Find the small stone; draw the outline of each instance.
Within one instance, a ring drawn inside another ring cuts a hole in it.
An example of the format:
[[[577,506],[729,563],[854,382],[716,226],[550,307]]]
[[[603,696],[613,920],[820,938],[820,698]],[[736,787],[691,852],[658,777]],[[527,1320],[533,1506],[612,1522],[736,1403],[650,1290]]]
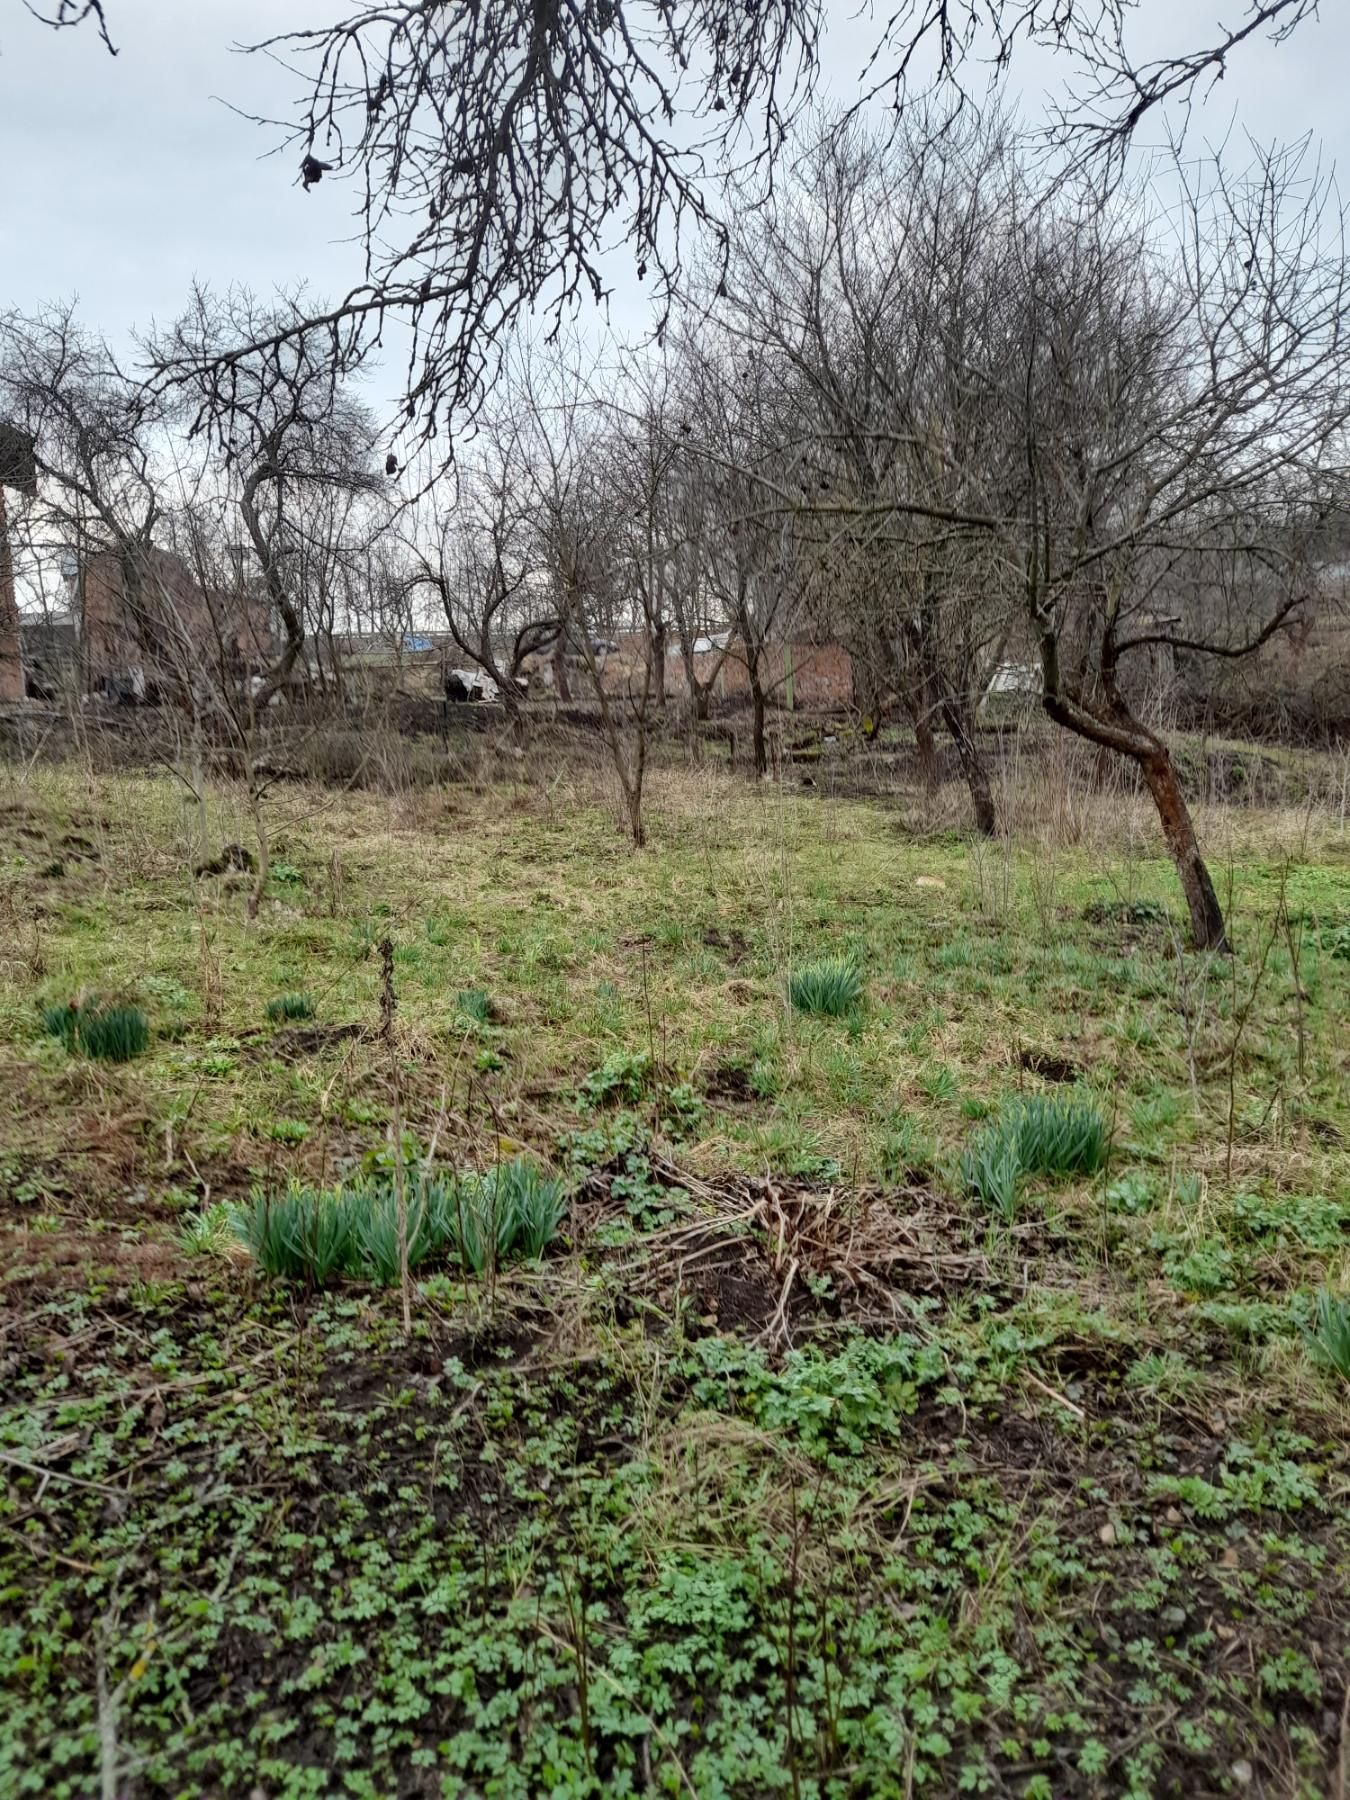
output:
[[[1245,1787],[1250,1786],[1254,1778],[1254,1771],[1252,1765],[1244,1758],[1232,1764],[1230,1772],[1234,1781],[1240,1786]]]
[[[1173,1525],[1178,1525],[1184,1522],[1183,1515],[1180,1510],[1173,1506],[1169,1506],[1164,1515],[1166,1523]]]
[[[1103,1545],[1113,1545],[1116,1541],[1117,1535],[1115,1525],[1109,1522],[1100,1527],[1098,1534],[1099,1540]]]
[[[1236,1568],[1240,1566],[1240,1556],[1236,1547],[1230,1545],[1224,1551],[1220,1559],[1220,1565],[1225,1568]]]
[[[921,875],[916,878],[915,883],[916,887],[921,887],[937,889],[945,889],[946,885],[945,881],[941,878],[931,876]]]

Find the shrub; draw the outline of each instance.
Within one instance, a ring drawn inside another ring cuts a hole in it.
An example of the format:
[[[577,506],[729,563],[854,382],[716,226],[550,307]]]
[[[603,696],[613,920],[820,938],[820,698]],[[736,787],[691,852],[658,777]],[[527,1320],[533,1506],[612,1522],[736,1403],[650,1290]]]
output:
[[[125,1005],[102,1006],[95,1002],[82,1007],[73,1002],[45,1008],[42,1017],[44,1029],[61,1040],[69,1054],[80,1052],[92,1059],[119,1064],[131,1060],[149,1047],[150,1033],[146,1016],[139,1008]]]
[[[1093,1174],[1104,1165],[1107,1153],[1107,1129],[1099,1110],[1087,1103],[1059,1097],[1034,1096],[1015,1105],[972,1138],[960,1161],[961,1186],[1008,1219],[1013,1217],[1024,1176]]]
[[[1350,1382],[1350,1297],[1335,1294],[1324,1288],[1317,1295],[1312,1325],[1303,1325],[1302,1331],[1311,1354],[1317,1362],[1336,1371],[1345,1380]]]
[[[794,1008],[802,1013],[818,1016],[843,1017],[854,1011],[861,1001],[864,985],[860,970],[851,958],[831,957],[801,968],[792,974],[789,984],[789,997]]]
[[[283,993],[270,1000],[266,1007],[266,1017],[270,1022],[279,1023],[310,1020],[315,1016],[315,1003],[308,993]]]

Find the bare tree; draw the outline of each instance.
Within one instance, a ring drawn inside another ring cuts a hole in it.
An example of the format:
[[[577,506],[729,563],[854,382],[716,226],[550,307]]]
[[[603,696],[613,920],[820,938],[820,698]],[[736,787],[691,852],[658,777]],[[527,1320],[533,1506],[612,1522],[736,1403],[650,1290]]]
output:
[[[914,719],[922,747],[935,721],[949,730],[969,789],[978,830],[992,834],[996,823],[991,781],[975,727],[978,708],[1005,646],[1013,601],[988,550],[947,514],[961,505],[962,465],[983,426],[959,360],[971,327],[969,277],[997,204],[1003,131],[999,122],[939,132],[921,117],[910,135],[873,138],[837,125],[825,131],[796,184],[737,228],[719,313],[761,386],[771,386],[795,458],[782,509],[809,547],[839,635],[888,676]]]
[[[753,346],[738,360],[729,345],[712,341],[706,332],[689,331],[679,346],[692,399],[691,450],[703,460],[708,524],[702,539],[707,585],[730,632],[726,659],[744,668],[751,709],[752,757],[757,774],[767,773],[769,761],[766,725],[769,706],[785,683],[788,664],[784,648],[805,613],[805,595],[812,571],[800,554],[791,509],[774,503],[795,480],[800,450],[789,439],[776,382]]]
[[[553,595],[539,579],[532,563],[527,485],[522,482],[522,449],[519,426],[509,405],[500,417],[484,423],[472,460],[458,466],[451,481],[433,484],[410,519],[405,534],[413,582],[434,592],[453,642],[466,661],[477,666],[492,681],[516,737],[525,729],[520,665],[556,625]]]
[[[1132,668],[1149,652],[1240,658],[1257,650],[1318,593],[1309,554],[1319,523],[1342,490],[1350,385],[1349,296],[1342,221],[1327,183],[1295,152],[1258,155],[1248,176],[1234,182],[1217,169],[1204,192],[1179,171],[1176,240],[1167,243],[1146,208],[1094,192],[1020,195],[1013,181],[982,277],[991,328],[963,359],[994,426],[968,464],[967,500],[1020,574],[1022,606],[1039,648],[1045,710],[1055,722],[1134,764],[1152,795],[1184,890],[1198,947],[1227,948],[1223,917],[1165,739],[1140,714]],[[1209,569],[1203,608],[1194,603],[1196,571]]]
[[[819,50],[835,23],[825,0],[698,0],[674,10],[660,0],[477,0],[455,6],[361,1],[329,25],[286,28],[251,48],[296,70],[303,89],[299,119],[262,120],[294,154],[304,190],[327,178],[351,178],[365,254],[363,276],[334,307],[297,307],[214,353],[216,373],[292,338],[324,333],[344,359],[355,340],[378,341],[392,317],[410,327],[404,415],[428,439],[481,404],[512,322],[547,309],[557,326],[580,298],[604,299],[603,251],[623,239],[663,313],[675,295],[688,226],[722,237],[725,227],[713,167],[741,178],[740,207],[766,193],[785,133],[817,84]],[[1285,40],[1317,15],[1317,0],[1248,0],[1245,17],[1163,60],[1137,50],[1133,7],[1123,0],[902,0],[886,14],[866,59],[859,105],[887,90],[902,116],[917,92],[932,92],[951,111],[1015,68],[1023,47],[1057,52],[1070,84],[1049,138],[1118,164],[1143,120],[1160,107],[1185,108],[1239,56]],[[49,22],[60,27],[93,17],[111,47],[101,3],[61,0]],[[839,29],[855,27],[839,8]]]

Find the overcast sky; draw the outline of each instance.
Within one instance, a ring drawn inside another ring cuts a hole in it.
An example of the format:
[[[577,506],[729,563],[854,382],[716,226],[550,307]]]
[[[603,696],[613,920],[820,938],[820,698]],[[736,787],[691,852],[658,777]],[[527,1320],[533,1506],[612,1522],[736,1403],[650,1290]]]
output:
[[[221,286],[240,281],[260,291],[305,278],[319,295],[339,294],[360,277],[359,249],[350,241],[349,191],[328,180],[306,194],[295,182],[295,157],[267,156],[273,137],[227,107],[281,115],[300,96],[301,81],[260,57],[233,54],[230,46],[261,38],[282,25],[317,23],[343,15],[342,0],[107,0],[119,56],[110,58],[89,26],[55,35],[31,18],[20,0],[0,0],[0,304],[28,310],[45,300],[78,297],[84,320],[122,343],[130,331],[176,315],[194,277]],[[1310,130],[1323,140],[1327,159],[1347,167],[1350,134],[1343,93],[1350,64],[1350,5],[1328,0],[1323,19],[1305,24],[1285,46],[1251,45],[1207,103],[1201,128],[1217,136],[1235,116],[1261,139],[1296,137]],[[1135,42],[1140,53],[1158,53],[1188,39],[1207,42],[1217,13],[1235,23],[1247,0],[1142,0]],[[875,27],[852,0],[826,0],[833,22],[824,59],[827,93],[853,97]],[[1019,60],[1014,93],[1026,114],[1035,115],[1062,72],[1055,59]],[[624,292],[619,309],[630,316],[635,302]]]

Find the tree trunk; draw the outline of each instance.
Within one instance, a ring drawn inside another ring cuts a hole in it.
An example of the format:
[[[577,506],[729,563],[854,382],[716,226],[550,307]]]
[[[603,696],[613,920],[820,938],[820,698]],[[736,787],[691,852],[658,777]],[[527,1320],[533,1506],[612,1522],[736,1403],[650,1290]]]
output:
[[[1104,684],[1111,710],[1108,717],[1095,716],[1078,697],[1060,692],[1056,681],[1048,678],[1042,704],[1049,717],[1062,727],[1095,744],[1124,756],[1139,768],[1157,808],[1167,847],[1175,866],[1187,903],[1195,949],[1231,953],[1221,908],[1210,876],[1200,852],[1191,817],[1167,745],[1134,717],[1115,683],[1113,662],[1107,658]],[[1056,676],[1054,646],[1043,650],[1043,668],[1049,677]]]
[[[767,774],[768,764],[766,745],[765,724],[766,705],[764,692],[759,680],[757,668],[749,671],[752,702],[753,734],[753,755],[756,774],[762,777]]]
[[[8,704],[22,702],[26,693],[22,653],[22,640],[11,549],[8,536],[3,491],[0,486],[0,703]]]
[[[636,781],[626,786],[626,797],[630,832],[635,848],[643,848],[645,844],[645,828],[642,811],[641,776]]]
[[[1230,953],[1223,915],[1211,877],[1201,855],[1190,812],[1185,801],[1169,751],[1162,745],[1138,761],[1145,781],[1157,808],[1168,848],[1173,859],[1188,906],[1195,949]]]
[[[945,695],[942,701],[943,718],[954,741],[962,769],[971,797],[976,827],[982,836],[993,837],[997,831],[997,818],[987,766],[979,749],[974,730],[965,708],[953,698]]]
[[[565,633],[560,631],[551,660],[554,679],[554,692],[557,700],[570,704],[571,698],[570,686],[566,668],[565,643]]]
[[[667,629],[664,619],[657,619],[651,627],[649,653],[653,703],[660,710],[664,711],[667,699],[666,664],[666,649]]]
[[[927,707],[921,706],[916,711],[913,722],[918,758],[925,789],[931,794],[937,789],[939,771],[937,745]]]

